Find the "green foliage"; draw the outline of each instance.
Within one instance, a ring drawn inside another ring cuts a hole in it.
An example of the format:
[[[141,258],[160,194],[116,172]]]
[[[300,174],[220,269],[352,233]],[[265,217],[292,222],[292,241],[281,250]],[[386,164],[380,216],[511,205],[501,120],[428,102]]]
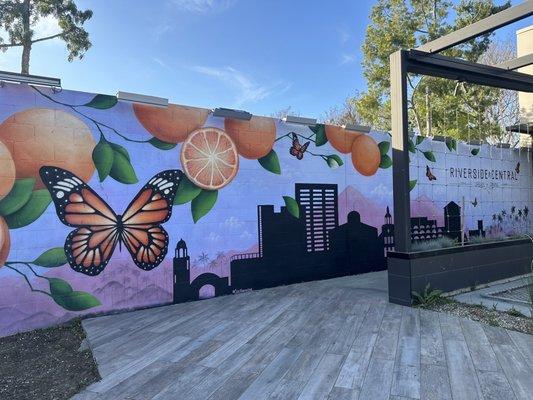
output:
[[[153,146],[161,150],[170,150],[174,148],[178,144],[174,143],[171,143],[165,142],[155,137],[153,137],[147,142],[149,143]]]
[[[215,191],[206,190],[202,189],[200,193],[191,201],[191,211],[194,223],[195,223],[208,213],[214,206],[217,200],[218,196],[218,191],[214,190]]]
[[[113,156],[112,165],[109,174],[112,178],[121,183],[128,184],[133,184],[139,182],[134,169],[131,163],[129,155],[126,149],[121,146],[115,144],[111,146],[113,149]]]
[[[283,197],[287,210],[293,217],[298,218],[300,217],[300,209],[298,204],[295,199],[289,196],[283,196]]]
[[[323,124],[317,124],[314,126],[309,128],[315,133],[315,145],[318,147],[323,145],[327,143],[328,141],[325,131],[325,125]]]
[[[69,311],[81,311],[101,305],[100,301],[95,297],[87,292],[79,291],[74,291],[69,283],[59,278],[50,278],[46,277],[49,283],[51,296],[54,301],[63,308]]]
[[[414,301],[414,304],[419,306],[423,308],[429,308],[436,304],[441,298],[442,290],[436,289],[431,289],[429,282],[422,293],[419,293],[415,291],[412,292],[412,296]]]
[[[24,178],[22,179],[17,179],[15,182],[13,187],[6,197],[0,200],[0,215],[5,216],[12,214],[19,210],[28,202],[32,194],[35,183],[35,178]]]
[[[0,49],[5,51],[13,47],[23,47],[21,73],[29,73],[29,64],[32,45],[38,42],[59,38],[66,43],[68,54],[68,60],[72,61],[76,58],[82,58],[91,45],[88,32],[83,28],[83,24],[92,17],[92,10],[79,10],[73,0],[5,0],[0,3],[0,26],[7,34],[7,38],[0,38]],[[43,37],[35,37],[34,25],[41,19],[49,16],[57,18],[58,24],[58,33]]]
[[[91,101],[83,105],[85,106],[97,109],[107,109],[111,108],[117,104],[118,100],[116,96],[107,95],[101,94],[97,94]]]
[[[332,155],[326,156],[325,160],[329,167],[333,169],[337,168],[343,165],[344,163],[340,156],[334,154]]]
[[[427,251],[453,247],[457,245],[456,241],[447,237],[441,237],[436,239],[424,241],[413,243],[412,247],[412,251]]]
[[[523,313],[513,307],[511,309],[507,310],[507,314],[508,314],[515,317],[526,317]]]
[[[258,160],[258,161],[263,168],[270,172],[277,174],[281,174],[281,169],[279,159],[276,152],[272,149],[268,154]]]
[[[48,189],[40,189],[32,192],[30,197],[26,203],[16,211],[6,216],[5,219],[10,229],[17,229],[29,225],[40,217],[44,212],[52,200]]]
[[[390,54],[402,48],[406,49],[413,48],[498,12],[510,6],[509,0],[500,6],[495,5],[493,0],[461,0],[454,4],[448,0],[378,0],[372,9],[363,47],[363,73],[367,83],[367,90],[355,97],[356,109],[363,122],[377,129],[390,130],[390,79],[389,58]],[[411,76],[408,101],[409,105],[409,118],[412,129],[421,132],[425,126],[428,114],[426,104],[430,106],[432,133],[465,139],[468,134],[466,129],[461,129],[469,122],[473,130],[487,136],[499,129],[494,123],[490,124],[483,111],[495,102],[498,92],[494,89],[457,83],[453,81],[430,77]],[[487,34],[443,52],[446,55],[476,61],[487,51],[491,42],[491,35]],[[429,94],[428,103],[426,103],[426,89]]]
[[[187,203],[191,201],[195,198],[201,193],[202,189],[197,186],[193,183],[184,175],[181,180],[178,187],[174,200],[174,204],[178,205]]]
[[[67,263],[67,258],[64,249],[61,247],[57,247],[48,250],[43,253],[36,259],[33,262],[35,265],[48,268],[53,268],[61,266]]]
[[[113,165],[114,153],[113,149],[107,140],[102,136],[100,140],[93,150],[92,154],[92,158],[95,166],[98,172],[100,182],[104,181],[111,171]]]

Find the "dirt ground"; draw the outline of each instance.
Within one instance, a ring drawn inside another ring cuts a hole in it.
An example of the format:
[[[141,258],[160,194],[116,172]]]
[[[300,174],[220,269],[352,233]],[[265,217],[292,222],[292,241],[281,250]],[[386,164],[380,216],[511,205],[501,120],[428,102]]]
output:
[[[52,399],[57,400],[68,399],[90,384],[100,379],[95,362],[90,350],[78,351],[85,335],[79,320],[61,326],[22,333],[0,339],[0,400],[47,400]]]

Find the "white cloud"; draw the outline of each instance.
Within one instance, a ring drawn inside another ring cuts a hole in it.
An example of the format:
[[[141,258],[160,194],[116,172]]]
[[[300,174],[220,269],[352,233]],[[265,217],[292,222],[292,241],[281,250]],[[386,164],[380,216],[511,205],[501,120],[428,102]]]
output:
[[[153,60],[155,63],[162,67],[166,69],[170,69],[170,67],[162,60],[160,58],[154,57]]]
[[[236,92],[234,101],[237,108],[244,104],[256,102],[264,99],[274,94],[280,95],[290,89],[291,84],[285,84],[281,82],[277,82],[272,84],[264,84],[254,81],[252,78],[230,66],[220,68],[205,66],[192,66],[192,70],[201,74],[212,77],[224,83],[233,88]]]
[[[375,187],[371,192],[371,196],[372,195],[379,198],[387,198],[391,197],[393,193],[391,189],[381,183]]]
[[[244,224],[245,223],[238,218],[233,216],[229,216],[224,222],[224,226],[229,229],[232,230],[240,229]]]
[[[203,14],[222,11],[227,9],[234,5],[237,0],[171,0],[171,4],[172,3],[179,7],[188,11],[196,13]]]
[[[355,62],[357,57],[356,56],[355,54],[351,54],[343,53],[341,56],[340,66],[341,65],[349,64]]]

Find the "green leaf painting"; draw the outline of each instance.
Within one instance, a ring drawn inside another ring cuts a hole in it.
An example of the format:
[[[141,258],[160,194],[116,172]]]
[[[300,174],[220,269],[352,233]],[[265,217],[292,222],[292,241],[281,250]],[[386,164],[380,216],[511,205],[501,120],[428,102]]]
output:
[[[425,139],[425,136],[419,135],[417,136],[416,137],[416,144],[417,146],[421,144]]]
[[[218,196],[218,191],[211,191],[202,189],[200,193],[191,201],[191,211],[194,223],[195,223],[208,213],[214,206],[217,200]]]
[[[176,147],[177,143],[171,143],[165,142],[155,137],[154,137],[147,141],[153,146],[161,150],[170,150]]]
[[[386,169],[391,167],[392,165],[392,159],[386,154],[385,154],[381,156],[381,161],[379,167],[383,169]]]
[[[390,148],[390,142],[388,141],[383,141],[378,144],[378,145],[380,152],[380,153],[382,156],[387,154]]]
[[[69,311],[82,311],[101,305],[101,302],[94,296],[86,292],[73,290],[69,283],[59,278],[45,278],[49,281],[50,289],[50,295],[57,304]]]
[[[114,151],[112,147],[109,143],[105,138],[101,137],[100,141],[98,143],[95,147],[92,154],[93,161],[98,172],[100,182],[104,181],[106,177],[110,174],[113,165],[114,155]]]
[[[67,258],[64,249],[61,247],[56,247],[46,251],[42,254],[35,260],[33,262],[35,265],[48,268],[53,268],[61,266],[67,263]]]
[[[116,96],[98,94],[89,102],[83,105],[85,106],[97,109],[107,109],[111,108],[116,105],[118,100]]]
[[[279,159],[277,153],[273,150],[271,150],[267,155],[263,157],[258,159],[258,161],[262,167],[268,171],[273,173],[276,174],[281,174],[281,169]]]
[[[411,140],[413,139],[409,139],[408,142],[408,148],[409,152],[414,153],[416,153],[416,147],[413,141]]]
[[[109,174],[112,178],[121,183],[128,184],[133,184],[138,182],[138,179],[129,159],[122,152],[118,151],[114,151],[113,160],[112,166]]]
[[[174,204],[178,205],[187,203],[191,201],[197,197],[203,190],[197,186],[193,183],[184,175],[179,184],[174,200]]]
[[[127,150],[127,149],[122,146],[115,143],[113,143],[109,142],[115,153],[119,153],[123,155],[127,160],[131,162],[130,156],[128,151]]]
[[[480,150],[480,148],[474,148],[471,150],[471,154],[474,156],[478,155]]]
[[[314,126],[309,128],[315,133],[315,144],[318,148],[319,147],[327,143],[328,141],[325,131],[325,125],[323,124],[317,124]]]
[[[300,209],[298,204],[295,199],[289,196],[283,196],[283,197],[285,204],[287,210],[293,217],[298,218],[300,217]]]
[[[35,178],[24,178],[22,179],[17,179],[15,182],[13,187],[6,197],[0,201],[0,215],[5,216],[12,214],[21,209],[29,200],[32,194],[35,183]]]
[[[338,167],[343,165],[344,163],[340,156],[334,154],[332,155],[326,156],[326,159],[325,159],[329,167],[333,169],[338,168]]]
[[[409,183],[409,190],[412,191],[416,185],[417,184],[417,180],[416,179],[414,180],[410,180]]]
[[[29,225],[41,216],[51,202],[51,197],[49,191],[46,189],[41,189],[32,192],[30,198],[25,205],[15,212],[5,217],[5,219],[10,229],[17,229]]]
[[[446,145],[449,151],[455,151],[457,148],[457,143],[456,139],[451,138],[447,138],[446,141]]]
[[[426,151],[422,153],[426,159],[431,162],[436,162],[436,159],[434,153],[431,151]]]

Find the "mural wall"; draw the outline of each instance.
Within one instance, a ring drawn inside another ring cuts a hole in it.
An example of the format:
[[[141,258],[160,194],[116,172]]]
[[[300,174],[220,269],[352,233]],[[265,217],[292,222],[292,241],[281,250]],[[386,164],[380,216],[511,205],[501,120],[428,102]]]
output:
[[[7,84],[0,88],[0,336],[57,323],[82,315],[192,300],[291,283],[384,269],[386,251],[394,248],[390,134],[350,132],[338,127],[319,124],[311,128],[258,116],[246,121],[214,117],[209,110],[173,105],[166,108],[119,102],[112,96]],[[414,241],[448,237],[457,241],[483,237],[499,237],[531,231],[530,217],[532,181],[531,152],[412,137],[411,143],[412,235]]]

